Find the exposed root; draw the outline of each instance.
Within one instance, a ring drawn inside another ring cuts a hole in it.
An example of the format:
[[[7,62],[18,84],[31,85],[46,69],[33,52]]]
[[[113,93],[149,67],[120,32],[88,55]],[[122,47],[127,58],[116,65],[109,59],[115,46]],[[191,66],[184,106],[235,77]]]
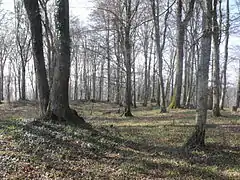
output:
[[[196,126],[196,130],[195,131],[187,141],[185,145],[184,144],[184,148],[191,150],[194,149],[199,149],[205,147],[205,129],[203,127],[201,128],[198,126]]]
[[[67,124],[78,125],[82,127],[89,128],[92,126],[86,122],[83,117],[79,116],[76,111],[70,108],[66,108],[68,109],[63,109],[65,110],[61,113],[56,113],[59,111],[56,111],[52,110],[48,111],[47,115],[43,118],[41,119],[48,120],[58,123],[63,123]]]

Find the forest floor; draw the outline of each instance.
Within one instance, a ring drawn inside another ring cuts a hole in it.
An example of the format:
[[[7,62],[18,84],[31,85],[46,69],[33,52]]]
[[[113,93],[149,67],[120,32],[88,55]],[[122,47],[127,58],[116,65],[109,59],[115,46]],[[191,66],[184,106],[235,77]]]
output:
[[[137,108],[132,111],[135,117],[131,118],[121,117],[116,105],[103,103],[85,103],[81,105],[74,103],[73,107],[93,126],[92,130],[60,124],[54,124],[50,122],[34,121],[33,117],[38,115],[37,106],[30,102],[25,103],[14,103],[9,105],[5,104],[0,105],[0,179],[105,179],[114,179],[119,180],[124,179],[191,179],[195,180],[200,179],[240,179],[240,113],[234,114],[227,110],[222,112],[223,117],[215,118],[211,117],[211,113],[209,112],[207,129],[206,134],[206,147],[203,149],[194,150],[190,152],[183,149],[183,145],[194,129],[195,119],[195,110],[172,110],[168,113],[160,115],[158,107]]]

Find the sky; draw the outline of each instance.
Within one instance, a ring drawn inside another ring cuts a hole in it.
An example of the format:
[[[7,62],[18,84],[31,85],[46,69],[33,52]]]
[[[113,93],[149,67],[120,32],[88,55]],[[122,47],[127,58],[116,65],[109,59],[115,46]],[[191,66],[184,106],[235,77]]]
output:
[[[70,6],[70,13],[74,15],[79,16],[79,17],[82,21],[86,21],[89,13],[90,13],[91,9],[93,6],[91,2],[88,1],[90,0],[69,0]],[[14,9],[14,0],[2,0],[3,5],[1,6],[6,10],[13,11]]]

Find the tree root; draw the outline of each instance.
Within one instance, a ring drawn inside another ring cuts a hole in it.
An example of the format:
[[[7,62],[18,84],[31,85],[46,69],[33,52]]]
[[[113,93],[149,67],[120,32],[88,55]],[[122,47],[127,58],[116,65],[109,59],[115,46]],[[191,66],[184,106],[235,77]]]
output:
[[[82,127],[90,128],[91,126],[88,122],[87,124],[83,117],[79,116],[76,110],[70,109],[72,108],[66,108],[68,109],[64,109],[61,113],[57,113],[60,111],[49,110],[46,115],[43,119],[45,120],[49,120],[58,123],[63,123],[73,125],[78,125]]]
[[[199,149],[205,147],[205,129],[201,128],[198,126],[196,126],[196,130],[195,131],[190,137],[185,144],[184,147],[185,148],[189,150],[195,149]]]

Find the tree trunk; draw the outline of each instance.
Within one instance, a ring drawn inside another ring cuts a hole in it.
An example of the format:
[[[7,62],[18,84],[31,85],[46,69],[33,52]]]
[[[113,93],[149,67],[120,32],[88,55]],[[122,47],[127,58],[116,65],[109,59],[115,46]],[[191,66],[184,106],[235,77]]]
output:
[[[175,87],[174,92],[171,103],[169,106],[171,108],[180,108],[181,106],[181,98],[182,88],[183,68],[183,60],[184,56],[183,49],[184,45],[185,31],[187,24],[189,21],[192,15],[195,2],[195,0],[190,0],[188,9],[189,8],[184,20],[182,20],[183,2],[182,0],[178,0],[177,3],[177,66],[176,70]]]
[[[161,98],[160,107],[161,110],[160,111],[161,113],[165,113],[167,110],[166,111],[165,96],[164,85],[162,72],[163,60],[163,54],[162,54],[164,49],[166,36],[167,25],[167,21],[169,12],[169,10],[167,11],[165,15],[164,27],[163,40],[161,45],[160,42],[160,36],[159,17],[159,0],[157,0],[156,5],[155,4],[155,0],[152,0],[152,13],[154,21],[155,35],[155,39],[157,58],[158,62],[159,82],[159,86],[161,94]],[[168,3],[169,5],[169,2]],[[158,92],[159,94],[159,91]]]
[[[198,95],[197,104],[198,104],[197,108],[196,119],[197,123],[195,131],[192,135],[188,140],[186,144],[187,149],[188,148],[196,148],[203,147],[205,144],[205,132],[207,116],[207,104],[208,82],[208,78],[209,65],[211,53],[211,37],[212,35],[210,30],[212,26],[212,0],[204,0],[203,8],[202,27],[203,31],[203,35],[201,41],[201,56],[198,69],[198,87],[197,91]]]
[[[74,86],[74,100],[77,100],[78,98],[78,61],[77,54],[75,54],[76,58],[75,56],[75,79],[74,83],[75,81]]]
[[[56,20],[56,28],[58,40],[58,52],[56,60],[56,65],[54,71],[53,82],[51,90],[49,110],[49,115],[51,119],[70,122],[77,124],[86,123],[82,118],[78,116],[75,110],[70,109],[69,104],[69,97],[68,90],[70,71],[70,46],[69,23],[69,0],[60,0],[56,2],[57,6],[57,11],[55,16]]]
[[[228,57],[228,50],[229,36],[230,20],[230,15],[229,8],[230,10],[229,4],[229,0],[227,0],[226,7],[226,17],[227,15],[226,19],[227,23],[226,21],[225,38],[226,36],[225,45],[225,52],[224,57],[223,74],[223,81],[222,85],[223,84],[221,97],[220,104],[220,109],[223,110],[224,108],[225,99],[227,88],[227,73]]]
[[[123,44],[124,50],[124,57],[126,72],[126,83],[125,100],[126,102],[125,111],[124,115],[129,117],[133,116],[131,112],[132,98],[132,66],[131,68],[132,62],[132,54],[131,35],[132,37],[131,30],[131,24],[133,16],[132,3],[132,1],[130,0],[125,0],[125,3],[126,19],[125,18],[126,23],[124,29],[124,40]]]
[[[217,16],[217,6],[218,0],[214,0],[213,15],[213,42],[214,50],[213,69],[213,111],[212,109],[213,116],[217,117],[220,116],[220,109],[219,105],[220,101],[220,76],[219,78],[220,70],[219,64],[220,56],[220,48],[219,50],[220,42],[220,31]]]
[[[0,76],[0,103],[3,99],[4,100],[3,92],[3,88],[4,84],[3,86],[4,82],[4,69],[1,65],[0,69],[1,67],[0,71],[1,69]]]
[[[144,61],[145,59],[144,68],[144,99],[143,106],[147,107],[148,95],[148,82],[149,84],[148,79],[148,55],[149,45],[148,30],[149,27],[146,23],[144,26],[144,40],[143,44],[144,52],[143,51],[144,55]]]
[[[126,27],[126,35],[124,44],[125,46],[125,58],[126,76],[127,76],[126,79],[126,98],[125,96],[126,103],[125,116],[132,116],[131,110],[132,100],[132,88],[131,71],[131,52],[130,35],[130,27],[127,29]]]
[[[99,95],[98,100],[101,101],[102,99],[103,84],[104,78],[104,62],[102,62],[101,65],[100,75],[99,86]]]
[[[107,19],[107,35],[106,39],[107,49],[107,78],[108,82],[107,87],[107,102],[110,102],[111,86],[111,63],[110,48],[110,30],[109,32],[110,26],[110,21],[108,16]]]
[[[93,72],[92,87],[92,95],[93,93],[92,99],[95,100],[96,100],[96,78],[97,80],[96,74],[97,70],[96,63],[96,57],[94,57],[93,68]]]
[[[236,100],[235,108],[236,112],[238,107],[239,109],[240,101],[240,59],[239,61],[239,66],[238,79],[237,93],[236,97],[237,95]]]
[[[22,63],[22,76],[21,91],[22,94],[21,97],[22,100],[26,100],[26,67],[25,63]]]
[[[41,17],[38,2],[37,0],[24,0],[25,7],[27,12],[30,23],[32,36],[32,42],[34,58],[34,63],[36,71],[37,80],[39,93],[40,105],[40,116],[45,115],[47,108],[49,100],[49,87],[47,79],[43,51],[43,47],[42,30]]]

